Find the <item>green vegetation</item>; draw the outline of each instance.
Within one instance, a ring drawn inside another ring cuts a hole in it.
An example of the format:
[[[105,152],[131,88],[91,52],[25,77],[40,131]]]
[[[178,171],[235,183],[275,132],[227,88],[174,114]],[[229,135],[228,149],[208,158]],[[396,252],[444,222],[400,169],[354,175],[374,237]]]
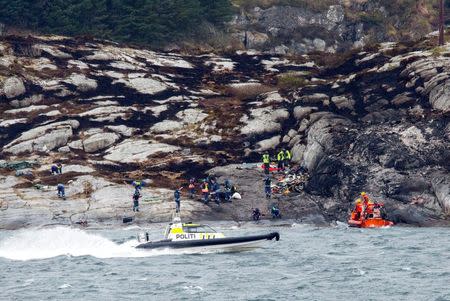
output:
[[[233,8],[229,0],[92,0],[0,0],[0,22],[10,26],[46,33],[70,35],[87,35],[120,41],[159,46],[187,37],[200,37],[206,24],[211,24],[219,28],[230,19],[233,12]]]
[[[303,77],[299,76],[294,73],[285,73],[278,76],[278,86],[280,89],[287,90],[291,90],[299,88],[304,86],[309,82]]]

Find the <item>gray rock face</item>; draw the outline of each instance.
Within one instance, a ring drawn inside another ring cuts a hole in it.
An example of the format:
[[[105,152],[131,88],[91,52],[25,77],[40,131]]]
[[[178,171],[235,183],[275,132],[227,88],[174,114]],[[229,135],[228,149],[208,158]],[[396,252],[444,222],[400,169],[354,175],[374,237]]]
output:
[[[447,113],[450,112],[450,82],[448,79],[445,83],[438,86],[431,91],[429,96],[429,100],[434,109]]]
[[[281,126],[279,122],[285,120],[289,117],[289,112],[285,109],[277,109],[275,110],[271,107],[264,108],[258,108],[251,111],[251,116],[250,120],[247,116],[242,117],[240,121],[247,124],[241,129],[241,133],[248,135],[264,133],[264,132],[269,133],[275,132],[280,130]]]
[[[22,79],[21,79],[17,77],[10,77],[5,80],[3,84],[3,92],[5,96],[9,99],[11,99],[19,96],[25,93],[26,89]]]
[[[38,127],[25,132],[18,138],[7,145],[5,147],[3,151],[6,153],[15,154],[37,151],[49,151],[67,144],[68,140],[72,137],[74,128],[78,128],[79,122],[75,120],[69,120],[67,121],[54,123]]]
[[[86,92],[91,91],[97,89],[98,84],[97,84],[96,80],[88,78],[85,75],[81,74],[72,74],[66,81],[67,83],[75,85],[78,91],[82,92]]]
[[[106,148],[114,144],[119,138],[118,134],[112,133],[99,133],[91,136],[84,140],[83,141],[83,145],[84,151],[89,153],[93,153]]]
[[[162,143],[156,143],[152,141],[140,140],[127,139],[121,143],[107,150],[107,154],[104,158],[111,161],[123,163],[128,163],[143,162],[147,160],[151,156],[159,153],[163,154],[171,153],[180,149],[180,148],[175,146]]]
[[[336,68],[324,68],[310,61],[311,57],[298,57],[299,61],[250,51],[223,57],[215,55],[189,56],[162,54],[98,42],[83,43],[79,40],[40,42],[52,48],[45,59],[13,57],[20,64],[38,66],[46,63],[57,67],[58,74],[71,74],[79,69],[82,77],[47,78],[17,70],[15,75],[33,88],[0,107],[0,143],[5,161],[38,159],[42,166],[25,177],[1,180],[9,171],[0,168],[0,227],[12,228],[51,223],[68,223],[84,216],[93,221],[120,222],[120,217],[130,214],[132,187],[128,184],[113,183],[102,179],[133,179],[146,177],[151,185],[165,187],[180,186],[189,176],[203,177],[212,166],[246,162],[250,164],[219,167],[214,170],[221,179],[232,178],[243,193],[243,200],[223,205],[220,210],[196,201],[185,201],[185,216],[199,218],[247,219],[252,206],[268,206],[263,194],[262,171],[258,162],[263,151],[284,148],[291,149],[294,163],[305,164],[310,170],[311,178],[304,193],[272,199],[280,204],[287,217],[315,221],[346,220],[353,200],[363,190],[375,199],[385,203],[393,221],[423,225],[441,225],[448,221],[448,173],[450,128],[447,107],[447,83],[450,72],[450,51],[443,48],[441,57],[429,50],[430,41],[418,42],[410,52],[411,45],[390,43],[356,53]],[[157,191],[149,186],[145,188],[151,200],[142,201],[143,212],[135,216],[146,221],[167,221],[173,208],[172,191]],[[291,91],[261,84],[274,82],[285,72],[306,78],[298,90]],[[55,186],[58,180],[65,181],[69,198],[64,202],[56,199]],[[34,95],[44,95],[41,105],[12,110],[14,104],[27,105]],[[48,170],[56,161],[64,164],[62,176],[50,176]],[[338,11],[332,10],[326,17],[330,25],[341,18]],[[159,82],[156,86],[145,86],[144,82],[130,79],[149,79]],[[80,57],[80,49],[93,55],[89,58]],[[14,37],[6,37],[2,44],[14,43]],[[43,184],[42,190],[31,188],[32,183]],[[9,64],[10,59],[0,58],[0,66]],[[234,94],[223,91],[231,86]]]

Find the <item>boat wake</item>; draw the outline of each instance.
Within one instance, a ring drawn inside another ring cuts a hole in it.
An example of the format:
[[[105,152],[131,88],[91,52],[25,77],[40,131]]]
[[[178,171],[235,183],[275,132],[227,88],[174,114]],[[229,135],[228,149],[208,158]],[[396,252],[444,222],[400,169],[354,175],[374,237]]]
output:
[[[132,240],[119,244],[99,235],[86,232],[82,230],[64,227],[56,227],[54,228],[27,230],[23,230],[16,232],[11,236],[0,241],[0,257],[15,260],[28,260],[43,259],[61,256],[91,256],[99,258],[138,257],[146,257],[172,254],[171,250],[139,250],[134,248],[138,244],[137,240]]]

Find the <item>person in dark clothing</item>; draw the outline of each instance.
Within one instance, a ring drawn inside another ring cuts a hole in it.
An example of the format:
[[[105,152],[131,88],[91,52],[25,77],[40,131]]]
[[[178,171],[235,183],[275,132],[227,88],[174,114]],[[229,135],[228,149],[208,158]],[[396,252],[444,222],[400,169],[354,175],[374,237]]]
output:
[[[139,199],[141,196],[141,195],[138,189],[136,189],[133,195],[133,212],[139,212]]]
[[[275,205],[274,204],[271,208],[271,212],[272,218],[281,218],[281,216],[280,209]]]
[[[268,175],[264,180],[265,192],[266,198],[270,199],[271,197],[272,192],[271,183],[271,179]]]
[[[259,208],[254,208],[252,212],[252,217],[254,221],[258,221],[259,220],[261,216],[261,212],[260,212]]]
[[[225,201],[227,202],[231,202],[232,190],[232,185],[230,181],[231,180],[226,179],[224,185],[224,189]]]
[[[217,205],[218,204],[219,206],[220,202],[220,195],[221,191],[220,185],[217,181],[213,181],[212,188],[214,195],[214,199]]]
[[[58,197],[63,198],[65,198],[65,188],[63,184],[61,183],[60,182],[57,186],[57,193]]]
[[[62,174],[62,164],[61,163],[57,163],[57,172],[58,174]]]
[[[52,165],[51,168],[51,174],[54,175],[58,174],[58,169],[57,165]]]
[[[194,199],[195,193],[195,178],[191,178],[189,182],[189,187],[188,185],[189,191],[189,195],[190,199]]]
[[[180,211],[180,205],[181,195],[181,191],[182,187],[177,189],[176,189],[174,193],[174,195],[176,206],[176,213],[179,213]]]

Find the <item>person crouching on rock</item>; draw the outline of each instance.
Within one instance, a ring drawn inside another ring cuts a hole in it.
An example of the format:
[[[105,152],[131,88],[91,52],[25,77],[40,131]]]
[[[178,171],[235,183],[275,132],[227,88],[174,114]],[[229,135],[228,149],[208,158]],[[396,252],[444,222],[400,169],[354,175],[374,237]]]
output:
[[[140,189],[141,191],[143,184],[141,181],[137,180],[136,180],[132,182],[133,187],[134,185],[135,190],[139,192]]]
[[[181,193],[182,187],[181,187],[177,189],[176,189],[174,193],[174,195],[176,206],[176,213],[179,213],[180,211],[180,207]]]
[[[54,175],[58,174],[58,169],[57,165],[52,165],[51,168],[51,174]]]
[[[209,201],[209,184],[207,180],[205,179],[202,184],[201,187],[202,194],[203,196],[203,200],[204,204],[207,204]]]
[[[61,183],[60,182],[57,186],[57,193],[58,197],[63,198],[65,198],[65,188],[63,184]]]
[[[136,189],[133,195],[133,212],[139,212],[139,199],[141,196],[140,191]]]

